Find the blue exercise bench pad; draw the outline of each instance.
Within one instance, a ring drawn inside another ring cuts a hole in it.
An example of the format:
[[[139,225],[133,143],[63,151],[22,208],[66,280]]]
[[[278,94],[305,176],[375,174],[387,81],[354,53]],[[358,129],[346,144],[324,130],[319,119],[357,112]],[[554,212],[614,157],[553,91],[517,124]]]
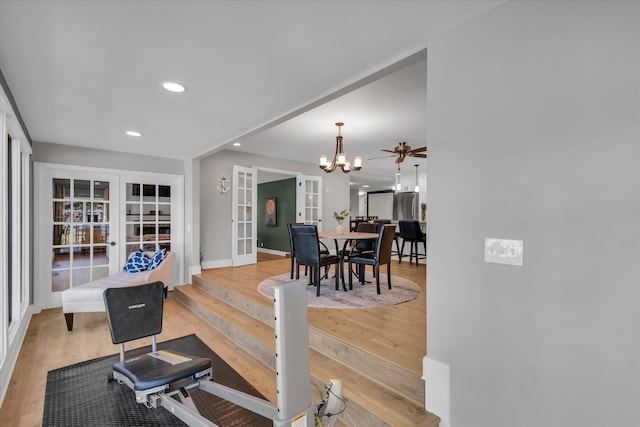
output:
[[[117,372],[128,378],[134,385],[134,390],[141,391],[164,385],[170,383],[189,377],[199,372],[206,370],[212,366],[211,360],[207,358],[193,358],[173,351],[165,350],[160,350],[154,353],[149,353],[116,363],[113,368],[115,372]]]

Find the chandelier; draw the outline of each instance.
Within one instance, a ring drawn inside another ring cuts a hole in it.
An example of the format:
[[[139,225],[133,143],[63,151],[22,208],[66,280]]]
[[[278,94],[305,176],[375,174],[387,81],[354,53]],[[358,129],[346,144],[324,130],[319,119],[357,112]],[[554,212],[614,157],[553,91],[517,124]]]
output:
[[[362,168],[362,161],[361,157],[355,157],[354,160],[353,166],[346,160],[346,156],[343,149],[343,138],[341,135],[341,127],[345,124],[341,122],[334,123],[338,128],[338,134],[336,137],[336,148],[333,160],[330,163],[326,155],[321,155],[319,167],[327,173],[331,173],[339,166],[343,173],[348,173],[352,170],[357,171]]]

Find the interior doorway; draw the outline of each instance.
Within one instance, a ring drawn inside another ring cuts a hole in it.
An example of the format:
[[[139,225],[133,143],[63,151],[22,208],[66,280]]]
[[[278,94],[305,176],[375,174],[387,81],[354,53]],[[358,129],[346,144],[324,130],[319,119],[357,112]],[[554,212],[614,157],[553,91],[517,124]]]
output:
[[[259,217],[258,221],[263,221],[257,232],[257,262],[261,262],[280,259],[290,256],[286,246],[282,242],[284,237],[283,232],[286,228],[286,222],[295,222],[296,212],[296,203],[289,200],[284,200],[280,197],[275,197],[276,194],[291,193],[295,194],[295,178],[302,173],[298,172],[260,167],[256,167],[257,173],[258,192],[257,196],[260,213],[264,207],[266,216],[266,205],[269,199],[274,202],[269,205],[275,208],[276,222],[266,227],[266,218]],[[281,188],[275,192],[271,189],[277,188],[280,181],[291,189],[287,190]]]

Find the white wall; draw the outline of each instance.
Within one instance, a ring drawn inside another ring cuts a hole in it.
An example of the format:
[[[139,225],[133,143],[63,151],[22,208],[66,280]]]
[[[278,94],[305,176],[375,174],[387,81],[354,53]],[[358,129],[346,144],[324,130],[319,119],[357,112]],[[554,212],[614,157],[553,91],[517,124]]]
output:
[[[102,150],[59,144],[38,142],[34,141],[33,146],[34,161],[51,163],[75,165],[86,167],[109,168],[114,169],[176,174],[183,174],[185,169],[183,160],[173,159],[149,155],[150,156],[132,154],[106,150]]]
[[[451,426],[621,426],[640,426],[640,193],[640,1],[510,2],[454,29],[428,46],[428,65],[429,217],[428,320],[428,357],[449,365],[451,384]],[[489,237],[524,239],[524,267],[483,263],[483,239]]]
[[[298,172],[313,176],[321,176],[323,180],[323,207],[322,212],[323,226],[325,230],[334,230],[337,224],[332,216],[332,212],[349,208],[349,176],[339,171],[328,174],[320,170],[316,164],[289,161],[272,157],[258,156],[230,150],[224,150],[200,159],[200,230],[203,262],[212,265],[229,265],[231,258],[231,214],[232,192],[221,194],[216,189],[216,183],[221,175],[232,177],[233,164],[248,167],[260,167]]]

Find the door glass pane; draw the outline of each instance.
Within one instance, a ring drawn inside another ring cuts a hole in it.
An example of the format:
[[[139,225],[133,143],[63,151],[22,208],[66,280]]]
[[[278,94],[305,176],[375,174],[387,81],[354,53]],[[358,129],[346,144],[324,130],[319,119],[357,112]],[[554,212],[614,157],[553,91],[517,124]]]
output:
[[[70,270],[53,270],[51,274],[52,288],[52,292],[58,292],[66,290],[70,287]]]
[[[94,246],[92,266],[98,266],[103,265],[108,267],[109,261],[108,250],[108,246]],[[94,271],[95,273],[95,268]]]
[[[71,188],[70,179],[66,179],[54,178],[52,184],[52,199],[69,199],[71,196]]]
[[[106,226],[102,225],[98,225],[93,227],[93,243],[96,244],[107,243],[107,231]]]
[[[73,197],[77,199],[80,198],[87,199],[91,196],[90,192],[91,188],[90,185],[90,181],[86,180],[74,180],[74,190]]]
[[[68,247],[66,248],[57,248],[53,250],[52,268],[55,269],[69,268],[70,264],[70,251]]]
[[[91,270],[88,268],[76,268],[73,270],[72,281],[72,286],[75,287],[91,281]]]
[[[169,240],[171,235],[171,227],[170,223],[161,223],[159,224],[158,225],[158,240]]]
[[[108,276],[109,274],[109,270],[108,266],[106,267],[98,267],[93,269],[93,280],[95,280],[103,278]]]
[[[98,181],[94,182],[94,199],[97,200],[109,200],[109,183],[107,182],[101,182]]]
[[[159,200],[165,202],[170,202],[171,200],[171,187],[169,186],[164,185],[160,185],[158,186],[159,196]]]
[[[142,200],[144,201],[148,201],[155,202],[156,200],[156,185],[148,184],[144,184],[142,185],[143,191],[143,196]]]
[[[140,184],[138,183],[127,183],[126,186],[126,200],[129,201],[140,201]]]
[[[129,242],[139,242],[140,240],[139,232],[140,228],[140,225],[134,224],[127,224],[126,227],[126,241]]]

